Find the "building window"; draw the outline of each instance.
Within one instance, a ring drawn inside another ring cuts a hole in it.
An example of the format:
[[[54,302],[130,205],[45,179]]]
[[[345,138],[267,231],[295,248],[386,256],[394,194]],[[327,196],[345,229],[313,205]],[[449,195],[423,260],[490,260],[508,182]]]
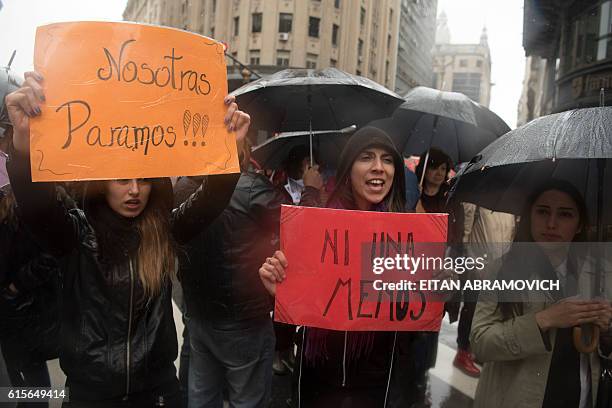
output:
[[[337,9],[339,9],[341,5],[340,2],[340,0],[334,0],[334,7]]]
[[[216,11],[217,0],[213,0],[212,5],[212,9],[213,15]]]
[[[335,67],[333,68],[337,67],[337,60],[335,59],[330,59],[330,67]]]
[[[601,4],[601,14],[599,28],[599,32],[597,56],[597,61],[612,58],[612,1],[607,1]]]
[[[459,62],[459,66],[462,67],[467,67],[468,65],[468,60],[464,59],[460,59]]]
[[[480,102],[480,93],[481,73],[454,73],[453,78],[452,91],[462,93],[464,94],[476,102]]]
[[[599,61],[612,58],[612,1],[608,0],[596,6],[577,16],[572,19],[571,29],[564,33],[566,39],[563,45],[564,56],[563,71],[566,72]]]
[[[365,25],[366,11],[364,7],[361,7],[360,12],[360,25],[363,27]]]
[[[253,13],[252,16],[252,33],[260,33],[262,29],[262,13]]]
[[[250,53],[250,57],[249,62],[250,60],[250,65],[260,65],[260,51],[258,50],[251,50]]]
[[[390,62],[387,60],[385,64],[385,83],[389,84],[389,74]]]
[[[317,61],[318,57],[316,54],[308,53],[306,55],[306,68],[311,69],[316,69],[317,67]]]
[[[360,39],[358,41],[358,57],[362,57],[363,55],[363,41],[364,40]]]
[[[359,76],[361,76],[362,73],[361,72],[358,68],[356,71],[356,75]]]
[[[279,33],[290,33],[292,30],[292,23],[293,15],[290,13],[280,13],[279,18]]]
[[[391,44],[392,38],[391,34],[388,34],[387,41],[387,53],[390,53],[391,48]]]
[[[476,62],[476,66],[479,68],[483,67],[482,66],[482,60],[477,60]]]
[[[310,17],[309,20],[309,36],[312,37],[318,38],[319,36],[319,31],[320,19],[316,17]]]
[[[332,31],[332,44],[333,46],[337,46],[338,44],[338,38],[339,26],[335,24],[333,24]]]
[[[238,36],[239,34],[239,17],[234,17],[234,36]]]
[[[288,67],[290,64],[290,55],[289,51],[281,50],[277,50],[277,66],[284,67]]]

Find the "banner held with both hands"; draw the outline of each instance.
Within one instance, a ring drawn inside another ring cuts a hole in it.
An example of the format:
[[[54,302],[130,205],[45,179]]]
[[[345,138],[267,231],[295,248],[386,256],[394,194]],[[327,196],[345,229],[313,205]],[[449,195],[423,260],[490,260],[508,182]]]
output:
[[[447,237],[447,214],[414,214],[371,212],[287,206],[283,205],[281,212],[281,249],[287,258],[286,280],[277,284],[274,316],[276,321],[292,324],[336,330],[361,331],[439,331],[445,303],[419,289],[417,284],[420,280],[431,279],[436,271],[425,268],[414,273],[392,270],[378,274],[373,271],[373,258],[391,259],[397,256],[426,257],[444,257]],[[414,281],[416,290],[375,290],[376,285],[381,286],[381,282],[392,283],[398,281]]]
[[[47,101],[41,104],[42,115],[31,120],[31,161],[33,181],[56,181],[131,178],[234,173],[239,172],[239,167],[234,136],[228,132],[223,121],[227,107],[223,102],[227,92],[226,66],[223,46],[215,40],[176,29],[130,23],[88,22],[72,22],[47,25],[37,28],[34,67],[44,78],[42,84]]]

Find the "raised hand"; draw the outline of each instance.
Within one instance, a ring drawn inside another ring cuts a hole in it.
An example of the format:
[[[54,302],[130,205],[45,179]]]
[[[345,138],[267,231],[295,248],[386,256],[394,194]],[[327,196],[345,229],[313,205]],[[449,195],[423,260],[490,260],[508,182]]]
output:
[[[319,165],[315,165],[311,167],[310,166],[304,171],[303,178],[304,185],[313,187],[319,190],[323,187],[323,180],[321,175],[319,171]]]
[[[284,281],[286,276],[285,269],[288,265],[287,259],[282,251],[276,251],[273,257],[267,258],[265,263],[260,267],[259,272],[260,278],[265,287],[272,296],[275,296],[276,292],[276,284]]]
[[[43,79],[41,75],[35,72],[26,72],[24,76],[25,80],[22,86],[15,91],[7,95],[5,101],[10,120],[13,126],[13,145],[16,151],[25,154],[29,154],[30,142],[30,126],[29,119],[41,114],[40,104],[44,102],[45,98],[41,83]]]
[[[235,132],[236,136],[236,141],[239,142],[245,139],[250,125],[250,116],[246,113],[238,110],[238,106],[235,102],[235,96],[229,95],[224,99],[224,103],[228,106],[224,120],[224,122],[229,132]]]

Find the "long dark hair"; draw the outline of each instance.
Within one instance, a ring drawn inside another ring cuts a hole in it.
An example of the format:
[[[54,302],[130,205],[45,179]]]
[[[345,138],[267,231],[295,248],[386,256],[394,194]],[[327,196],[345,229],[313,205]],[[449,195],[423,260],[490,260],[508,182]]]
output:
[[[161,293],[163,286],[177,274],[175,261],[177,250],[171,234],[169,215],[172,209],[172,187],[169,179],[150,179],[152,186],[148,202],[143,212],[132,220],[128,229],[124,228],[126,220],[108,223],[114,219],[107,214],[115,212],[108,206],[105,197],[106,181],[95,181],[84,183],[82,208],[92,223],[99,241],[101,253],[106,255],[106,260],[115,261],[122,256],[114,249],[118,246],[116,240],[126,240],[128,247],[133,247],[129,256],[135,258],[138,275],[146,297],[151,298]],[[117,235],[136,235],[134,237]],[[117,214],[115,218],[122,218]]]
[[[588,216],[586,204],[580,192],[570,183],[563,180],[551,179],[535,190],[528,199],[526,204],[523,208],[512,247],[504,259],[504,264],[500,273],[501,278],[511,279],[510,273],[513,272],[513,267],[508,267],[511,262],[522,259],[517,243],[524,243],[535,242],[531,233],[531,211],[534,204],[540,196],[546,192],[555,190],[562,192],[570,196],[576,205],[578,211],[581,229],[574,237],[572,242],[581,242],[586,241],[587,234]],[[503,301],[498,303],[498,307],[504,320],[508,320],[512,318],[523,314],[523,302]],[[533,257],[530,261],[536,261]]]
[[[514,242],[534,242],[531,232],[531,210],[534,204],[543,193],[554,190],[562,192],[570,196],[576,205],[580,220],[581,230],[574,238],[571,242],[581,242],[586,241],[587,236],[586,231],[588,223],[588,216],[586,204],[580,192],[570,183],[566,181],[557,179],[551,179],[539,187],[530,195],[522,212],[515,237]]]
[[[444,151],[440,149],[432,146],[429,150],[429,156],[427,159],[427,169],[434,169],[444,164],[447,164],[446,181],[453,166],[452,159]],[[415,173],[420,181],[424,170],[427,154],[427,150],[420,155],[419,162],[415,170]]]
[[[388,194],[381,204],[385,211],[396,212],[405,212],[405,191],[404,168],[403,160],[390,138],[383,130],[373,126],[367,126],[354,133],[345,146],[341,154],[336,174],[336,186],[328,201],[330,207],[337,207],[355,210],[356,206],[352,190],[351,178],[351,173],[352,167],[359,154],[365,150],[372,147],[378,147],[383,149],[390,153],[393,157],[395,171],[394,173],[393,184]]]

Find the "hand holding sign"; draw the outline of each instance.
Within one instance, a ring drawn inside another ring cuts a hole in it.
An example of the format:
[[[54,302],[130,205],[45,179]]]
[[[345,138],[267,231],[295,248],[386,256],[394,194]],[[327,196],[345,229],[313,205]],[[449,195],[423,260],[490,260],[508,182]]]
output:
[[[224,103],[229,106],[224,118],[224,122],[229,132],[236,132],[236,142],[242,142],[246,137],[250,124],[250,115],[242,111],[238,110],[238,106],[235,102],[236,97],[232,95],[225,96]]]
[[[30,138],[30,118],[41,114],[39,103],[45,100],[44,94],[39,81],[43,81],[40,75],[34,72],[25,72],[25,80],[21,88],[6,96],[6,106],[10,120],[13,126],[13,145],[16,150],[24,154],[29,154]]]
[[[276,251],[273,257],[267,258],[266,261],[259,270],[260,278],[266,289],[272,296],[276,296],[276,284],[281,282],[286,278],[285,269],[288,265],[287,259],[282,251]]]
[[[35,72],[26,72],[23,86],[6,97],[6,104],[10,119],[13,126],[13,144],[16,151],[25,155],[29,154],[30,148],[30,118],[41,115],[40,103],[46,101],[41,83],[42,79],[41,75]],[[227,106],[227,110],[224,119],[228,131],[231,132],[235,131],[237,142],[244,140],[248,132],[250,121],[250,116],[238,109],[234,96],[229,95],[225,97],[224,102]]]

